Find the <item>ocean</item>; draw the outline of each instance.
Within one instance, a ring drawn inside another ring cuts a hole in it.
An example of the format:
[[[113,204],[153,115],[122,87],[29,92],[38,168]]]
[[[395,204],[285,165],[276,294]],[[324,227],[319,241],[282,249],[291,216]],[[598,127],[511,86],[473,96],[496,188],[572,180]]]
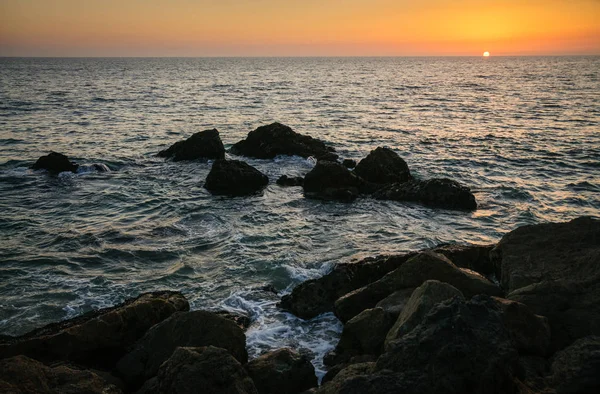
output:
[[[192,309],[226,309],[249,314],[253,322],[247,334],[250,357],[271,349],[287,346],[302,350],[311,349],[318,374],[323,376],[322,355],[336,344],[342,326],[331,313],[306,322],[276,308],[275,303],[298,283],[324,274],[336,263],[374,255],[405,252],[446,243],[494,243],[507,231],[526,224],[568,220],[583,215],[600,216],[600,57],[473,57],[469,58],[76,58],[0,58],[0,334],[17,335],[42,325],[115,304],[144,292],[161,289],[180,290],[190,300]],[[304,199],[301,188],[281,188],[274,183],[280,175],[303,175],[314,166],[312,159],[279,156],[273,160],[242,159],[267,174],[272,182],[261,195],[240,198],[214,197],[202,187],[212,163],[166,161],[155,156],[160,150],[201,130],[217,128],[227,149],[250,131],[276,121],[331,144],[343,158],[359,160],[377,146],[389,146],[405,159],[415,177],[450,177],[472,188],[480,208],[473,212],[449,211],[408,203],[359,199],[350,204]],[[112,170],[101,174],[88,167],[78,173],[53,176],[27,168],[51,150],[66,154],[80,164],[103,163]]]

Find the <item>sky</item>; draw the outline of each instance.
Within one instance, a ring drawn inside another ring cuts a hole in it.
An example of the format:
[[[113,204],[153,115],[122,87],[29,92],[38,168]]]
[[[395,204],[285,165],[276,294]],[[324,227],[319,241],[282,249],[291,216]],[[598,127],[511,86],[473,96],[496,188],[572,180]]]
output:
[[[0,56],[447,56],[479,56],[487,50],[493,55],[551,55],[600,54],[600,0],[344,0],[6,0],[0,0]]]

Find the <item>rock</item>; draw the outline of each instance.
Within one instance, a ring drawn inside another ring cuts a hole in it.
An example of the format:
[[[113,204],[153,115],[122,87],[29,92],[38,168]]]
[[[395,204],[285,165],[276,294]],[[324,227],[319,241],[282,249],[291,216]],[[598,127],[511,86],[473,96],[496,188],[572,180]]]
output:
[[[283,296],[278,306],[291,312],[302,319],[310,319],[324,313],[333,311],[335,301],[343,295],[379,279],[389,272],[397,268],[416,253],[409,253],[402,255],[371,257],[356,262],[337,264],[331,272],[320,278],[306,281],[294,288],[291,294]]]
[[[512,342],[503,322],[502,315],[495,302],[488,295],[478,295],[468,302],[456,297],[436,305],[413,330],[396,340],[388,344],[386,352],[377,360],[376,372],[390,370],[403,375],[399,380],[403,382],[408,375],[412,384],[404,389],[406,393],[488,393],[509,394],[515,392],[514,374],[517,364],[517,352],[512,346]]]
[[[443,254],[458,267],[472,270],[485,276],[488,278],[495,278],[496,272],[495,267],[490,258],[490,252],[495,246],[495,244],[487,245],[442,245],[432,249],[433,252]]]
[[[446,178],[435,178],[426,180],[413,180],[406,182],[393,184],[378,191],[374,194],[375,199],[386,200],[417,202],[427,206],[435,207],[445,209],[473,211],[477,209],[476,199],[468,187],[464,186],[457,182]]]
[[[357,164],[355,160],[351,159],[344,159],[342,163],[346,168],[351,169],[355,168]]]
[[[193,347],[214,346],[225,349],[231,353],[240,363],[247,363],[246,339],[243,330],[234,322],[211,312],[205,311],[177,312],[166,320],[152,327],[117,364],[117,372],[130,387],[139,387],[142,383],[156,374],[161,364],[167,360],[177,347]]]
[[[238,327],[244,331],[246,331],[251,324],[251,320],[249,316],[245,314],[223,310],[214,311],[215,314],[229,320],[233,321]]]
[[[75,394],[84,393],[95,394],[118,394],[122,391],[96,374],[85,370],[79,370],[63,365],[51,368],[37,361],[22,355],[0,360],[0,392],[4,393],[41,394],[48,393]]]
[[[496,296],[502,296],[501,289],[481,275],[469,270],[457,267],[444,256],[430,251],[426,251],[418,254],[407,261],[398,268],[388,273],[380,279],[341,297],[335,302],[334,311],[337,317],[344,322],[364,310],[372,307],[392,293],[401,289],[419,287],[424,281],[432,279],[447,283],[457,288],[468,298],[478,294],[485,294]]]
[[[109,368],[126,352],[126,348],[144,335],[149,328],[169,317],[176,312],[190,309],[187,300],[178,292],[163,291],[143,294],[118,306],[89,312],[76,318],[51,324],[19,337],[11,338],[4,337],[0,342],[0,359],[21,354],[45,362],[65,360],[90,367]]]
[[[407,163],[394,152],[390,149],[385,147],[379,147],[369,153],[365,158],[360,161],[354,170],[356,174],[366,181],[375,184],[382,184],[401,183],[406,182],[412,178]]]
[[[304,182],[304,178],[302,177],[289,177],[286,175],[281,175],[283,176],[279,177],[276,183],[281,186],[291,186],[289,187],[298,186],[303,186]]]
[[[550,349],[550,343],[551,333],[547,317],[536,315],[525,305],[521,303],[504,299],[503,298],[493,297],[493,299],[497,304],[502,312],[503,319],[506,327],[513,341],[514,346],[520,353],[529,355],[548,356]]]
[[[309,359],[290,349],[284,348],[263,355],[249,362],[246,366],[249,375],[252,379],[259,393],[264,394],[272,394],[287,393],[289,394],[300,393],[313,387],[317,387],[318,383],[314,368]]]
[[[200,131],[194,134],[186,140],[177,142],[165,150],[159,152],[157,156],[161,157],[170,158],[175,162],[187,160],[196,160],[201,159],[205,160],[214,159],[225,159],[225,150],[217,129]]]
[[[596,336],[589,336],[584,338],[579,339],[569,346],[556,354],[555,354],[551,368],[552,373],[551,380],[557,394],[594,393],[600,392],[600,337]]]
[[[539,356],[530,356],[526,355],[519,357],[516,373],[518,389],[518,394],[530,394],[541,393],[554,394],[554,391],[548,388],[547,380],[546,378],[549,372],[549,368],[550,364],[546,358]]]
[[[548,318],[552,333],[552,350],[560,350],[577,339],[591,335],[600,335],[600,220],[587,217],[583,217],[564,223],[550,223],[521,227],[505,235],[490,254],[502,286],[509,293],[507,298],[527,305],[534,313]]]
[[[352,201],[358,197],[361,184],[361,180],[340,163],[331,161],[319,161],[316,165],[304,178],[304,192],[306,197],[325,200],[346,201]]]
[[[437,304],[441,302],[455,297],[464,300],[463,294],[457,289],[451,285],[434,280],[426,281],[414,291],[402,312],[391,328],[387,331],[387,335],[385,339],[386,346],[409,332],[420,324],[426,314]]]
[[[278,155],[295,155],[307,158],[312,156],[319,160],[336,160],[337,156],[334,152],[333,148],[328,147],[321,141],[312,137],[299,134],[295,132],[289,127],[279,123],[273,123],[273,124],[262,126],[249,133],[246,139],[239,142],[233,145],[230,150],[232,154],[258,158],[261,159],[271,159]]]
[[[396,319],[400,314],[405,307],[415,289],[411,287],[412,288],[407,288],[396,291],[377,303],[376,306],[381,308],[385,311],[391,315]]]
[[[266,187],[269,181],[268,177],[255,168],[241,161],[220,159],[215,161],[206,179],[205,188],[215,195],[240,196],[250,195],[256,193]]]
[[[323,385],[318,392],[321,393],[329,393],[327,392],[335,393],[339,392],[339,388],[344,382],[357,376],[362,376],[372,374],[375,368],[375,362],[367,362],[363,363],[359,363],[347,365],[338,371],[332,377],[328,372],[329,377],[328,379],[324,378],[322,383]]]
[[[371,364],[364,365],[356,364],[349,366],[336,375],[333,379],[322,386],[317,392],[317,394],[375,394],[388,393],[392,394],[417,393],[428,393],[420,387],[421,391],[414,390],[409,391],[415,387],[415,377],[389,371],[384,371],[373,373],[369,372],[374,368]]]
[[[41,157],[30,167],[34,170],[44,169],[52,173],[57,174],[61,172],[71,172],[75,173],[79,166],[69,160],[67,156],[56,152],[52,152],[47,155]]]
[[[189,394],[203,393],[244,394],[259,394],[252,380],[239,362],[224,349],[212,346],[205,347],[178,347],[169,358],[161,365],[155,381],[152,379],[143,386],[138,394],[159,394],[166,393]]]

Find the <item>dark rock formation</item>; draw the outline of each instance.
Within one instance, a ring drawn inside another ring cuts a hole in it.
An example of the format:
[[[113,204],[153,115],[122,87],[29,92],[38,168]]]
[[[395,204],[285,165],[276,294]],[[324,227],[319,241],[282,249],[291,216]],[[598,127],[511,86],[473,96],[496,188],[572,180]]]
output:
[[[355,168],[357,164],[355,160],[351,159],[344,159],[342,162],[342,163],[346,168],[351,169]]]
[[[168,319],[152,327],[135,345],[132,350],[118,362],[117,369],[122,379],[132,387],[138,387],[146,380],[155,375],[163,362],[168,359],[177,347],[193,347],[214,346],[226,349],[241,363],[247,363],[246,339],[242,329],[234,322],[211,312],[202,311],[176,313]]]
[[[327,200],[343,201],[347,202],[357,199],[362,182],[359,178],[340,163],[331,161],[319,161],[313,169],[305,176],[304,183],[304,192],[306,197]]]
[[[255,168],[241,161],[219,159],[214,162],[210,172],[206,179],[205,188],[215,195],[242,196],[253,194],[263,189],[269,182],[268,177]]]
[[[406,306],[415,288],[407,288],[396,291],[377,303],[376,306],[381,308],[385,311],[393,316],[394,316],[396,320]]]
[[[491,253],[502,286],[509,294],[507,298],[520,302],[528,306],[534,313],[548,318],[552,333],[553,351],[563,348],[575,340],[590,335],[600,335],[600,220],[587,217],[582,217],[566,223],[550,223],[521,227],[505,235]]]
[[[442,245],[432,249],[433,252],[443,254],[458,267],[472,270],[481,274],[489,278],[494,277],[496,273],[494,264],[491,262],[490,253],[495,246],[494,244],[488,245],[462,245],[448,244],[446,245]]]
[[[96,394],[118,394],[122,391],[91,371],[75,369],[64,365],[49,367],[25,356],[20,355],[0,360],[0,392],[4,393],[27,394],[51,394],[55,393],[66,394],[77,394],[81,393]]]
[[[310,319],[320,314],[333,311],[335,301],[343,295],[377,280],[389,272],[397,268],[416,253],[409,253],[404,255],[370,257],[357,262],[337,264],[331,272],[320,278],[306,281],[294,288],[291,294],[283,296],[279,306],[285,309],[304,319]]]
[[[360,161],[354,170],[356,174],[366,181],[375,184],[382,184],[401,183],[406,182],[412,178],[407,164],[403,159],[398,156],[395,152],[388,148],[383,147],[379,147],[370,152],[368,156]]]
[[[596,336],[589,336],[578,340],[555,355],[551,368],[552,372],[551,380],[552,386],[556,388],[556,394],[595,393],[600,392],[600,337]]]
[[[194,134],[186,140],[177,142],[167,149],[159,152],[157,156],[161,157],[170,158],[174,161],[195,160],[202,159],[206,160],[211,159],[225,159],[225,150],[218,131],[215,129],[198,132]]]
[[[253,381],[260,394],[274,394],[285,393],[290,394],[301,393],[313,387],[317,387],[317,378],[313,367],[309,359],[290,349],[285,348],[270,352],[265,354],[249,362],[245,367]]]
[[[240,328],[245,332],[251,324],[251,320],[249,316],[245,314],[223,310],[219,310],[217,311],[211,311],[215,314],[224,318],[232,321]]]
[[[41,157],[30,167],[34,170],[44,169],[52,173],[57,174],[61,172],[76,172],[79,166],[69,160],[67,156],[56,152],[52,152],[47,155]]]
[[[321,394],[347,392],[341,390],[348,382],[357,377],[368,375],[370,375],[374,372],[375,366],[375,362],[366,362],[364,363],[358,363],[347,365],[338,371],[333,375],[328,374],[323,380],[323,385],[317,392]],[[351,391],[354,392],[358,394],[358,391]]]
[[[252,380],[239,362],[224,349],[211,346],[205,347],[178,347],[169,358],[161,365],[156,377],[147,382],[137,394],[161,394],[166,393],[189,394],[203,393],[244,394],[259,394]]]
[[[164,291],[144,294],[117,306],[90,312],[76,318],[48,325],[19,337],[11,338],[4,337],[0,342],[0,358],[23,355],[45,362],[66,360],[87,366],[109,368],[126,352],[126,348],[144,335],[149,328],[169,317],[175,312],[189,310],[189,303],[179,292]]]
[[[333,148],[328,147],[321,141],[312,137],[299,134],[295,132],[289,127],[279,123],[273,123],[273,124],[262,126],[249,133],[246,139],[238,142],[231,147],[230,151],[232,154],[258,158],[261,159],[271,159],[278,155],[295,155],[307,158],[312,156],[319,160],[336,160],[337,156],[334,152]]]
[[[417,202],[427,206],[436,207],[445,209],[464,210],[471,211],[477,209],[477,204],[474,196],[468,187],[464,186],[457,182],[446,178],[435,178],[426,180],[412,180],[407,182],[394,184],[386,187],[376,192],[373,197],[382,200],[387,200]]]
[[[286,175],[281,175],[276,182],[276,183],[281,186],[291,186],[289,187],[298,186],[303,186],[304,182],[304,178],[302,177],[289,177]]]

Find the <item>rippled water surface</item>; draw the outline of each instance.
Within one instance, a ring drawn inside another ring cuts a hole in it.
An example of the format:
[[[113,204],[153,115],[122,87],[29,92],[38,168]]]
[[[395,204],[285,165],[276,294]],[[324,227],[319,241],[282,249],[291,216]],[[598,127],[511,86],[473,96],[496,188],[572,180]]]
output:
[[[600,215],[600,57],[576,58],[491,58],[149,59],[0,59],[0,334],[19,334],[43,324],[113,304],[145,291],[169,288],[183,291],[195,308],[224,308],[248,312],[255,320],[247,335],[251,356],[275,347],[312,348],[320,369],[319,356],[334,344],[341,326],[331,314],[305,322],[276,309],[274,303],[300,281],[324,274],[333,263],[363,256],[404,251],[449,242],[496,242],[503,233],[523,224],[567,220],[582,215]],[[297,157],[279,157],[274,160],[243,159],[267,174],[272,182],[262,195],[245,198],[213,197],[202,186],[212,163],[170,163],[154,157],[157,151],[200,130],[217,127],[227,148],[258,126],[277,120],[301,132],[327,141],[345,158],[360,159],[376,146],[389,146],[399,153],[418,177],[446,176],[471,186],[481,208],[469,213],[426,208],[412,204],[361,199],[351,204],[305,200],[299,188],[281,188],[273,183],[280,174],[302,175],[312,168],[311,161]],[[109,173],[86,172],[55,177],[27,169],[37,158],[51,150],[63,152],[81,164],[104,163],[113,171]],[[266,285],[273,285],[279,294],[260,289]]]

